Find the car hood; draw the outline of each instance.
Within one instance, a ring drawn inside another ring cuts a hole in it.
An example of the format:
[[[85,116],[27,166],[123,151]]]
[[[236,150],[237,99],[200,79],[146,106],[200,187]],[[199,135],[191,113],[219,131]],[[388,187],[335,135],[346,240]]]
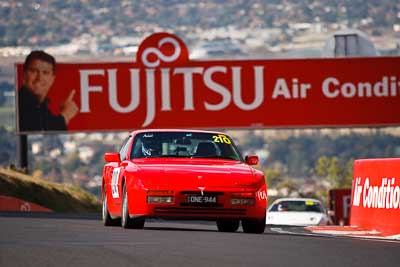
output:
[[[138,167],[138,174],[142,181],[146,185],[182,185],[202,186],[207,185],[208,187],[233,186],[251,186],[255,184],[254,170],[248,165],[238,161],[201,159],[176,160],[166,159],[148,159],[135,161],[136,166]]]
[[[325,217],[327,216],[323,213],[313,212],[296,212],[287,211],[283,212],[267,212],[266,220],[266,224],[283,225],[301,226],[316,225],[326,222]]]

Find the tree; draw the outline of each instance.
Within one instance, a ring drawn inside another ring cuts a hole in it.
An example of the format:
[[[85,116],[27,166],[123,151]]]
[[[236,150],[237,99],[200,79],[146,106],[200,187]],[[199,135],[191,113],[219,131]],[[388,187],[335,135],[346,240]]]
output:
[[[70,172],[73,172],[79,168],[81,164],[79,156],[79,152],[76,151],[76,152],[70,154],[66,156],[66,158],[64,166],[65,169]]]
[[[316,174],[321,177],[326,178],[331,184],[333,188],[347,188],[352,186],[353,172],[353,164],[354,160],[351,159],[344,163],[340,163],[337,157],[333,157],[329,158],[325,156],[321,156],[317,161],[315,167]]]
[[[6,130],[5,126],[0,126],[0,149],[1,147],[0,154],[0,163],[1,165],[5,165],[15,163],[16,155],[16,141],[17,141],[16,137],[14,133]]]
[[[262,136],[258,135],[255,134],[254,131],[248,131],[248,135],[247,135],[245,140],[243,140],[243,142],[242,146],[248,149],[259,149],[263,147],[265,142],[264,138]]]
[[[271,169],[266,169],[264,172],[265,179],[268,186],[268,188],[276,187],[276,186],[279,181],[279,179],[281,175],[279,171]]]
[[[3,82],[1,83],[0,84],[0,105],[3,105],[5,103],[6,99],[5,92],[13,91],[14,89],[13,85],[7,82]]]

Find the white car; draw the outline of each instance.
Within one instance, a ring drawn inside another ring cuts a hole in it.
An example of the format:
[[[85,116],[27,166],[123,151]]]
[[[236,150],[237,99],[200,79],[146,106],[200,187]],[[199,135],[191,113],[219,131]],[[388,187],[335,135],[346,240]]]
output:
[[[327,225],[329,221],[329,218],[322,204],[319,200],[315,199],[307,198],[281,198],[274,201],[267,211],[266,220],[266,225],[279,225],[302,226],[323,225]]]

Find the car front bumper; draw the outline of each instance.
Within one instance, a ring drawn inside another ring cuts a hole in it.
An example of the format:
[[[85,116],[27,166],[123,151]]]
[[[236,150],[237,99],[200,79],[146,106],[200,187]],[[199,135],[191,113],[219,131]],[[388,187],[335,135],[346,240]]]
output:
[[[193,219],[206,220],[229,219],[265,219],[267,198],[265,192],[266,192],[265,185],[260,188],[246,188],[242,187],[228,188],[210,188],[202,193],[208,196],[216,196],[218,202],[214,203],[188,203],[187,198],[194,195],[202,195],[198,188],[181,188],[177,190],[172,190],[169,188],[158,188],[156,189],[173,191],[173,203],[147,203],[147,197],[148,189],[142,189],[132,188],[128,189],[128,196],[129,213],[131,217],[163,218],[170,219]],[[239,193],[250,194],[254,196],[254,201],[253,205],[231,205],[231,199]]]

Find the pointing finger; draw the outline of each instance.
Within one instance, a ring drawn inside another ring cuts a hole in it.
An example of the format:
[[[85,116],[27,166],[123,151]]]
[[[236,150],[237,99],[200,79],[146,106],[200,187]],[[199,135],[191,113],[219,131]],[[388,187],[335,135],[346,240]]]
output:
[[[69,102],[72,101],[75,94],[75,90],[72,90],[69,94],[66,100],[67,101]]]

